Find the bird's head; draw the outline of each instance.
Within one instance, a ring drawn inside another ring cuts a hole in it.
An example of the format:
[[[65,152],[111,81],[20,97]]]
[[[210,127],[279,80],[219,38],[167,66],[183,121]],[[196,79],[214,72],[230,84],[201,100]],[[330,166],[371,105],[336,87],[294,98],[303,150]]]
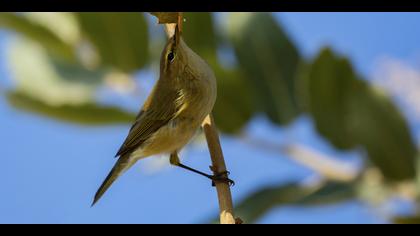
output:
[[[171,76],[169,77],[175,76],[184,68],[187,61],[187,57],[186,53],[188,53],[186,49],[186,44],[182,41],[181,34],[179,30],[178,26],[176,26],[174,35],[169,39],[161,55],[160,65],[161,75]]]

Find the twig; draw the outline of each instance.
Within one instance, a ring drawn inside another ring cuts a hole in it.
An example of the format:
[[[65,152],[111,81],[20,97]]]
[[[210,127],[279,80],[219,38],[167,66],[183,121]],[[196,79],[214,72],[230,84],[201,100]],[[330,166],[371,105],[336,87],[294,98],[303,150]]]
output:
[[[226,172],[226,166],[223,155],[216,126],[215,127],[214,119],[210,113],[205,119],[202,125],[204,130],[211,158],[212,164],[212,170],[216,176],[217,174]],[[233,206],[231,193],[229,184],[221,181],[216,181],[215,185],[217,192],[219,202],[220,220],[220,224],[241,224],[242,222],[239,218],[235,219],[233,211]],[[182,25],[183,21],[182,17],[182,13],[178,13],[177,21],[173,23],[165,23],[165,31],[169,39],[175,32],[175,28],[178,23],[179,30],[182,31]],[[153,15],[160,15],[158,13]]]
[[[202,126],[203,126],[211,157],[213,170],[214,174],[226,172],[226,165],[224,160],[223,153],[221,147],[217,130],[214,121],[213,117],[210,113],[205,119]],[[236,222],[233,211],[233,206],[231,193],[230,189],[229,184],[222,182],[216,182],[216,187],[219,201],[220,217],[220,224],[235,224]],[[237,221],[240,222],[240,220]]]
[[[265,140],[254,138],[249,135],[243,135],[241,140],[248,144],[262,149],[266,151],[270,151],[277,154],[280,153],[287,154],[283,157],[287,157],[313,170],[327,179],[336,181],[347,182],[354,180],[360,173],[360,169],[353,165],[352,164],[344,163],[316,150],[300,144],[295,144],[291,143],[282,145]]]

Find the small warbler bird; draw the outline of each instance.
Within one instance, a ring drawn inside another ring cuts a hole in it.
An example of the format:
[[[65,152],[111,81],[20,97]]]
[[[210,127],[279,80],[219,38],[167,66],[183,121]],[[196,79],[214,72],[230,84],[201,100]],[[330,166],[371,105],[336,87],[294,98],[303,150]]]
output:
[[[186,45],[181,36],[177,25],[174,35],[168,41],[161,55],[160,64],[160,77],[155,85],[136,118],[127,137],[117,153],[118,160],[96,193],[92,206],[96,203],[116,179],[140,159],[154,155],[164,153],[170,154],[170,163],[183,168],[205,176],[215,181],[226,181],[230,184],[234,184],[231,180],[221,175],[208,175],[180,163],[177,153],[188,143],[202,123],[205,118],[212,110],[216,100],[217,88],[215,75],[206,62]]]

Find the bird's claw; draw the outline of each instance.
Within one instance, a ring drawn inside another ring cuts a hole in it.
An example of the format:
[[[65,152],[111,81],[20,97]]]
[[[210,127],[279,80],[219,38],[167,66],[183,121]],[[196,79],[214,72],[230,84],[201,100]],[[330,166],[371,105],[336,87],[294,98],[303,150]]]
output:
[[[222,182],[228,184],[230,186],[234,186],[235,184],[235,182],[227,177],[230,173],[229,171],[223,171],[225,172],[221,172],[212,176],[211,175],[212,184],[213,188],[216,184],[216,182]]]

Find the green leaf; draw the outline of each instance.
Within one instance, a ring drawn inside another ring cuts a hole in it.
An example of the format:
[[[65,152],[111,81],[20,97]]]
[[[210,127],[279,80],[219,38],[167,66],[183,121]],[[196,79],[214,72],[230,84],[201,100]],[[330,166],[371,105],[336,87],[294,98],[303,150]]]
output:
[[[287,204],[292,204],[307,195],[312,191],[303,187],[293,183],[290,184],[282,185],[276,187],[272,187],[261,189],[254,193],[248,196],[238,204],[235,208],[235,215],[240,218],[246,223],[253,223],[260,218],[270,210],[280,205]]]
[[[245,124],[250,120],[256,111],[255,99],[256,95],[245,79],[243,79],[243,75],[238,69],[232,69],[214,68],[218,79],[218,96],[213,111],[214,117],[218,128],[227,133],[238,133]]]
[[[296,204],[300,206],[313,206],[318,205],[333,204],[342,202],[357,197],[356,183],[329,182],[321,188],[309,195],[298,200]]]
[[[67,60],[73,62],[77,61],[76,60],[75,52],[72,46],[64,41],[52,31],[48,28],[39,23],[30,20],[22,15],[11,13],[2,12],[0,15],[0,27],[4,27],[8,29],[16,32],[28,38],[37,42],[47,49],[49,53]]]
[[[396,217],[392,219],[393,222],[397,224],[420,224],[420,215],[415,215],[417,216],[406,216]]]
[[[355,147],[356,143],[352,135],[348,125],[349,112],[347,104],[351,91],[352,85],[356,79],[352,68],[349,62],[344,59],[335,57],[329,49],[325,49],[320,54],[307,72],[306,84],[308,91],[307,97],[308,99],[309,110],[315,121],[316,128],[320,134],[326,137],[337,147],[341,149],[346,149]]]
[[[202,57],[210,61],[214,60],[216,56],[216,48],[217,44],[212,15],[212,13],[204,12],[186,12],[182,15],[185,19],[185,22],[183,24],[183,30],[182,34],[185,41],[192,50]]]
[[[349,128],[357,143],[365,147],[370,160],[374,164],[379,168],[387,179],[396,181],[416,178],[416,158],[417,152],[416,147],[412,139],[409,128],[403,116],[388,96],[370,87],[365,83],[357,80],[354,84],[349,106]]]
[[[124,111],[119,108],[110,106],[103,106],[92,103],[76,105],[65,105],[53,106],[45,103],[39,100],[37,100],[18,91],[12,91],[7,93],[7,98],[9,103],[16,108],[52,118],[57,120],[79,124],[86,125],[104,125],[108,124],[131,123],[135,118],[135,114]]]
[[[318,132],[328,139],[332,144],[341,149],[347,149],[361,146],[365,149],[371,162],[377,166],[388,180],[402,180],[415,178],[415,157],[417,152],[405,120],[397,108],[392,102],[388,96],[375,90],[356,75],[348,60],[337,56],[329,49],[324,49],[299,79],[304,80],[301,84],[303,89],[304,98],[309,99],[303,103],[308,104],[308,109],[314,120]]]
[[[311,65],[309,62],[301,61],[298,65],[297,69],[297,73],[295,83],[295,95],[297,103],[298,109],[302,112],[304,112],[309,113],[310,109],[310,103],[309,105],[310,100],[309,95],[310,97],[309,90],[309,73]]]
[[[285,124],[291,121],[299,112],[297,108],[294,93],[296,70],[300,60],[300,56],[296,48],[283,31],[281,27],[269,13],[231,13],[228,19],[228,34],[234,48],[239,64],[247,79],[258,94],[258,105],[269,117],[274,122],[281,124]]]
[[[102,63],[107,66],[112,66],[124,72],[132,72],[142,68],[149,61],[148,42],[148,33],[147,24],[142,14],[138,13],[102,13],[85,12],[76,14],[81,26],[82,32],[91,42],[97,50],[100,56]]]
[[[238,132],[249,120],[256,111],[254,102],[256,96],[249,83],[244,77],[243,73],[237,67],[228,68],[220,64],[217,57],[217,47],[218,41],[214,30],[213,15],[210,13],[193,13],[187,12],[183,16],[186,20],[183,25],[183,36],[188,46],[209,63],[209,64],[214,71],[217,79],[218,91],[218,95],[213,112],[217,126],[224,132],[231,133]]]
[[[303,186],[296,183],[288,183],[273,187],[263,188],[248,196],[235,207],[235,215],[240,218],[246,223],[254,223],[268,212],[276,207],[279,207],[283,205],[291,205],[295,204],[299,205],[312,206],[322,204],[332,204],[341,202],[352,198],[356,196],[353,185],[345,183],[326,182],[322,187],[314,186]]]

